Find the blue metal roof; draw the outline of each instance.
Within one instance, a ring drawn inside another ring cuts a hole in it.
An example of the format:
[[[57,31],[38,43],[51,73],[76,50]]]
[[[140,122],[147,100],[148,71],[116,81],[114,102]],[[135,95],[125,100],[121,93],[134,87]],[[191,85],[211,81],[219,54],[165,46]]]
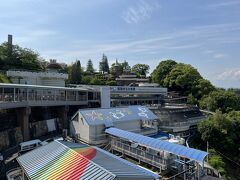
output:
[[[109,128],[105,130],[105,132],[111,135],[124,139],[135,142],[141,145],[147,146],[151,148],[156,149],[162,150],[179,156],[188,158],[199,162],[203,162],[208,153],[203,151],[191,148],[189,148],[185,146],[164,141],[157,139],[130,132],[115,128]]]
[[[103,108],[84,110],[79,110],[79,112],[84,118],[87,122],[89,124],[111,124],[111,122],[118,121],[122,121],[141,120],[151,120],[158,119],[158,117],[151,111],[146,107],[144,106],[127,106],[129,107],[115,108],[111,108],[103,109]]]

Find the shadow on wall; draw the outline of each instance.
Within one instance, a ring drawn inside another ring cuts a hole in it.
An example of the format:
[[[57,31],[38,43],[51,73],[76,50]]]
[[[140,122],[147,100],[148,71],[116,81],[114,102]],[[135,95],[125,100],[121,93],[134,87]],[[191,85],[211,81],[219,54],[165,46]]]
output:
[[[19,127],[15,127],[17,128],[14,128],[0,132],[0,150],[2,150],[11,146],[13,146],[23,141],[23,137],[22,135],[21,128]]]

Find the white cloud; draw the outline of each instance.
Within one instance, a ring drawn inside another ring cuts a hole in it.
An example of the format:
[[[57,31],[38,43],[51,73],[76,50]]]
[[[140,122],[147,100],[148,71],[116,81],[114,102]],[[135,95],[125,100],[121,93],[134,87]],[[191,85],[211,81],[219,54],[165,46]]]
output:
[[[220,53],[216,53],[218,54],[214,54],[213,57],[213,58],[218,59],[220,59],[226,57],[226,54]]]
[[[81,42],[76,42],[76,44],[71,49],[67,49],[61,50],[62,49],[49,50],[45,50],[41,52],[46,57],[51,58],[49,57],[55,58],[68,59],[72,57],[82,57],[89,58],[94,56],[97,54],[101,55],[103,53],[114,55],[121,55],[128,53],[132,54],[137,53],[151,54],[155,54],[161,50],[167,50],[165,49],[174,50],[189,49],[200,46],[200,44],[191,44],[183,43],[185,44],[180,43],[172,42],[170,37],[166,36],[167,37],[158,37],[145,39],[135,40],[127,39],[129,40],[119,40],[103,42],[93,41],[88,41],[88,43],[83,46],[82,46]]]
[[[130,24],[136,24],[150,18],[152,14],[155,10],[159,9],[160,7],[159,3],[156,1],[139,1],[141,2],[137,5],[133,7],[128,7],[128,9],[127,10],[123,12],[122,17],[124,21]]]
[[[221,7],[233,6],[238,5],[240,4],[240,1],[238,0],[233,1],[229,0],[224,2],[222,1],[218,2],[220,3],[210,4],[208,7],[212,8]]]
[[[217,80],[223,80],[221,81],[228,80],[226,81],[235,80],[240,80],[240,68],[235,68],[233,69],[229,69],[223,72],[218,75],[217,76]]]
[[[21,44],[24,43],[28,44],[34,42],[42,41],[47,40],[47,38],[58,34],[58,32],[56,31],[51,30],[47,29],[39,29],[35,30],[34,29],[30,30],[26,30],[25,32],[18,33],[20,34],[16,36],[14,36],[14,41],[16,41],[16,42]]]
[[[71,59],[70,60],[76,57],[83,58],[89,58],[100,55],[100,57],[102,53],[110,54],[116,56],[126,54],[130,54],[141,53],[146,54],[158,52],[162,52],[166,50],[170,50],[175,51],[184,49],[189,50],[198,47],[202,47],[209,43],[214,44],[220,44],[226,42],[221,39],[222,30],[227,28],[231,32],[232,27],[236,27],[240,24],[217,24],[215,25],[211,25],[197,26],[190,29],[184,29],[163,34],[156,34],[148,38],[132,39],[114,39],[103,42],[98,40],[83,40],[85,39],[78,40],[74,39],[64,43],[67,48],[61,49],[62,48],[48,50],[48,52],[45,48],[42,52],[44,57],[55,56],[51,58]],[[207,54],[214,59],[218,59],[226,57],[228,55],[221,53],[217,52],[210,49],[202,52]],[[206,38],[207,40],[203,42],[201,38]],[[209,39],[215,37],[214,41]],[[192,38],[195,34],[199,35]],[[220,36],[220,40],[216,39]]]
[[[202,53],[207,54],[211,54],[215,52],[212,50],[206,50]]]

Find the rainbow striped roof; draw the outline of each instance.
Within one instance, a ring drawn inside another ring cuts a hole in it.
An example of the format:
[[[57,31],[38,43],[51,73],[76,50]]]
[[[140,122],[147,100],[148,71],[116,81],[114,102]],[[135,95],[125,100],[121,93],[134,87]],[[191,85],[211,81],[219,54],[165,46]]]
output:
[[[24,169],[25,173],[29,179],[39,180],[48,179],[72,179],[70,180],[79,179],[103,179],[110,180],[115,178],[115,175],[103,168],[91,161],[91,158],[95,156],[96,152],[93,148],[89,147],[85,147],[78,150],[80,153],[72,149],[57,141],[48,144],[23,155],[18,158],[18,162],[22,167]],[[86,156],[83,156],[84,152]]]
[[[21,156],[17,159],[20,165],[24,171],[28,179],[40,180],[45,179],[72,179],[70,180],[79,179],[102,179],[109,180],[117,178],[124,178],[129,177],[137,179],[157,179],[160,177],[153,173],[135,165],[108,152],[101,149],[97,147],[91,147],[87,145],[77,143],[73,143],[64,141],[55,141],[29,152]]]

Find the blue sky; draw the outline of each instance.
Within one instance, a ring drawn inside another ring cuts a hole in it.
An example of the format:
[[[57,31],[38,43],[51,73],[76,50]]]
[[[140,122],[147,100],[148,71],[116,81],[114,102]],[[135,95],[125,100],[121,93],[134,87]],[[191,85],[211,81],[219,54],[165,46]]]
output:
[[[86,66],[87,60],[91,58],[96,69],[103,53],[107,54],[110,64],[114,62],[117,57],[119,61],[127,60],[132,65],[138,63],[145,63],[150,65],[152,71],[162,59],[173,59],[179,62],[188,63],[192,65],[198,69],[202,76],[208,79],[215,85],[219,87],[240,87],[240,0],[158,0],[42,0],[1,0],[0,7],[0,42],[6,41],[8,33],[14,35],[14,43],[24,47],[31,48],[39,52],[42,57],[46,59],[53,58],[69,64],[77,59],[81,60],[82,66]]]

